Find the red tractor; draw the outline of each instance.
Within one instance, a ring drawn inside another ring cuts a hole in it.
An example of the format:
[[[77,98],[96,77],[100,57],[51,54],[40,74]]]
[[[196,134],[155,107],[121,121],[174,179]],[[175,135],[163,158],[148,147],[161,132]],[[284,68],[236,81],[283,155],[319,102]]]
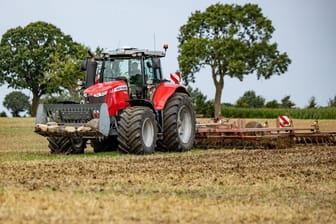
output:
[[[195,136],[195,113],[189,94],[184,86],[163,80],[162,75],[160,58],[165,57],[165,52],[144,50],[132,48],[123,48],[103,53],[101,58],[95,58],[91,53],[91,58],[82,62],[81,68],[86,71],[86,80],[84,94],[85,102],[77,103],[65,103],[39,105],[36,120],[35,132],[47,137],[51,153],[63,153],[68,154],[83,153],[89,139],[95,152],[117,150],[134,154],[150,154],[156,150],[165,151],[187,151],[192,148]]]

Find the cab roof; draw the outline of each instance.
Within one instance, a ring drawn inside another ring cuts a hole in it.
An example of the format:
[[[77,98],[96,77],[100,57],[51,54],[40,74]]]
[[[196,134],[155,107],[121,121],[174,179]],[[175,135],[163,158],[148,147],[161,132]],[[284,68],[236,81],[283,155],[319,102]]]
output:
[[[131,57],[148,56],[159,57],[163,57],[165,56],[165,52],[161,51],[150,51],[152,50],[133,48],[128,47],[126,48],[121,48],[113,50],[108,50],[103,52],[104,57]]]

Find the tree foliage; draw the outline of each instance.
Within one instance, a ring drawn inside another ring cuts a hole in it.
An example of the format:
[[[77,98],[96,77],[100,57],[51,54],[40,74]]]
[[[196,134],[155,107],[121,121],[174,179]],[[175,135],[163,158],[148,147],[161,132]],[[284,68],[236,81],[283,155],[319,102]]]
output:
[[[273,100],[268,102],[265,104],[266,109],[267,108],[279,108],[280,106],[280,104],[276,101],[278,100]]]
[[[309,109],[312,108],[316,108],[317,106],[316,99],[313,95],[309,100],[308,102],[308,106],[305,108]]]
[[[0,117],[7,117],[7,115],[5,111],[1,111],[3,112],[0,112]]]
[[[5,96],[3,104],[5,108],[7,108],[11,113],[13,117],[20,117],[20,113],[23,112],[30,112],[31,105],[30,105],[29,101],[29,97],[23,93],[18,91],[13,91]]]
[[[281,103],[280,107],[283,108],[293,108],[295,106],[295,102],[294,104],[290,99],[290,95],[285,96],[281,101]]]
[[[334,98],[330,98],[328,102],[328,107],[336,107],[336,96],[335,94]]]
[[[204,95],[198,88],[194,89],[190,88],[192,87],[187,87],[189,88],[187,89],[191,96],[193,104],[194,104],[196,114],[201,114],[205,116],[206,117],[212,117],[214,116],[213,105],[213,101],[209,100],[207,100],[207,96]]]
[[[80,69],[80,59],[83,59],[87,53],[84,47],[79,46],[73,46],[78,48],[78,56],[66,55],[62,58],[59,56],[55,55],[52,57],[53,61],[50,65],[50,70],[46,75],[51,79],[49,84],[51,88],[55,89],[54,93],[55,92],[62,96],[62,95],[72,100],[75,100],[79,98],[78,91],[78,87],[77,83],[79,79],[83,83],[85,77]],[[52,92],[47,95],[53,94]]]
[[[251,90],[250,91],[246,91],[243,96],[238,99],[236,103],[236,107],[251,108],[259,108],[264,107],[265,101],[265,99],[261,96],[257,96],[255,92],[256,91]]]
[[[38,103],[41,96],[48,93],[53,93],[62,91],[67,88],[73,87],[72,81],[80,75],[74,67],[78,62],[78,58],[84,58],[85,48],[79,44],[73,41],[69,35],[65,35],[60,29],[53,25],[48,23],[39,21],[28,24],[26,27],[18,27],[10,29],[3,35],[0,44],[0,83],[6,83],[11,87],[18,89],[27,89],[31,91],[33,96],[32,103],[32,115],[35,115]]]
[[[185,25],[181,26],[178,38],[179,44],[179,53],[178,60],[184,82],[195,81],[195,74],[199,72],[203,67],[208,66],[211,68],[212,76],[216,89],[215,98],[215,116],[220,116],[220,104],[222,92],[224,85],[224,76],[235,77],[242,81],[245,75],[256,74],[258,79],[262,77],[267,79],[275,74],[279,75],[287,71],[287,67],[291,62],[286,53],[280,53],[276,43],[270,43],[274,29],[271,21],[263,15],[260,8],[254,4],[247,4],[243,6],[237,5],[225,5],[218,3],[209,7],[203,12],[197,11],[192,14]]]

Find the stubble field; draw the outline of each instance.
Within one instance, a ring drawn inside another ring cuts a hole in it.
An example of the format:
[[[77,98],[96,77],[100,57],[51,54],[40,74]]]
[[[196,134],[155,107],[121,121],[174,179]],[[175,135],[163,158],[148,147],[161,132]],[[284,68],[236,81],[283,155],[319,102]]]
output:
[[[0,118],[0,223],[261,223],[336,223],[336,147],[317,146],[313,147],[296,147],[288,149],[274,150],[195,150],[185,153],[158,153],[148,156],[136,156],[113,153],[94,154],[89,147],[85,155],[50,155],[46,139],[33,133],[34,120],[30,118]],[[335,130],[336,121],[320,121],[321,129]],[[295,121],[296,126],[310,124],[311,121]]]

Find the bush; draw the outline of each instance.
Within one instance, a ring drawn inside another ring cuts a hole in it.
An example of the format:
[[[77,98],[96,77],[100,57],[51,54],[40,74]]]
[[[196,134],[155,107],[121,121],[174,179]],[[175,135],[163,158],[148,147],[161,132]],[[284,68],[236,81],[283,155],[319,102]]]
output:
[[[5,111],[1,111],[3,112],[0,112],[0,117],[7,117],[7,115]]]

